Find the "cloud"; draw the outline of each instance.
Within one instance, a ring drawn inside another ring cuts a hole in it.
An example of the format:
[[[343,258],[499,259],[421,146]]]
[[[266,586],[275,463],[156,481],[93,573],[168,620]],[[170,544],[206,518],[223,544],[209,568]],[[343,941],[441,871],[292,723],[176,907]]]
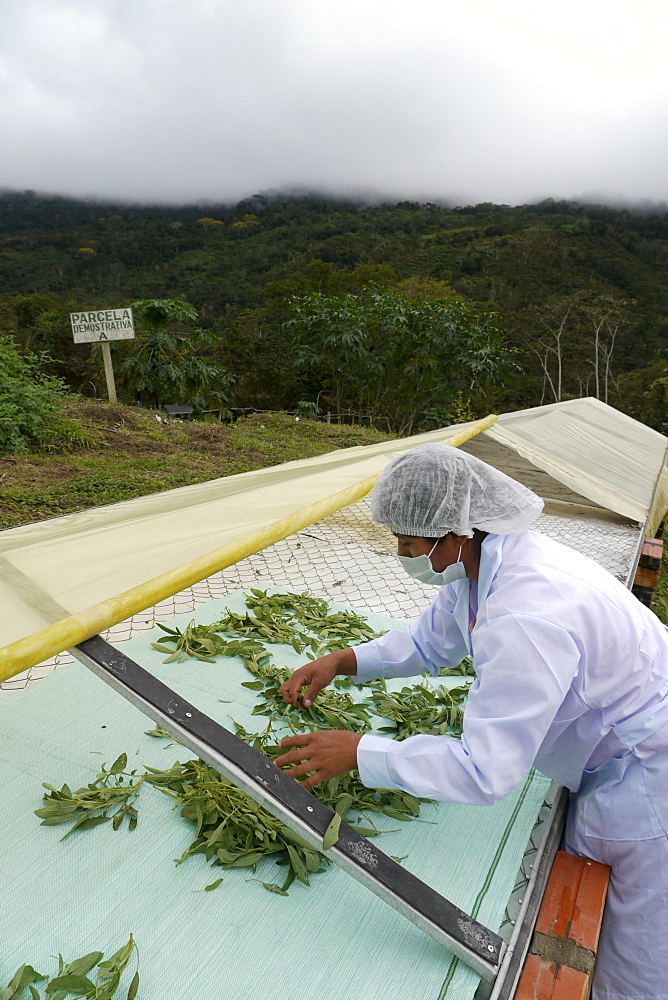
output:
[[[653,0],[640,0],[631,8],[621,0],[563,1],[558,8],[528,0],[468,0],[467,5],[446,0],[193,0],[26,0],[19,6],[6,0],[0,44],[0,130],[4,138],[0,186],[143,200],[234,200],[259,190],[301,187],[339,192],[366,191],[389,197],[517,203],[543,197],[572,197],[589,190],[636,198],[665,199],[668,73],[663,47],[668,10]]]

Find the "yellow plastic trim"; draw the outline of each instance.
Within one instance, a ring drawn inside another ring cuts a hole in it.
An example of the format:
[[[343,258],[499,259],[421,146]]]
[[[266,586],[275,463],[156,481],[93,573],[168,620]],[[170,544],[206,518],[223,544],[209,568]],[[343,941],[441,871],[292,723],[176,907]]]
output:
[[[0,649],[0,683],[48,658],[57,654],[195,584],[215,573],[265,548],[340,509],[355,503],[371,491],[378,476],[374,475],[239,539],[191,562],[161,575],[10,644]],[[449,444],[457,446],[491,426],[498,418],[492,414],[458,433],[443,435]]]

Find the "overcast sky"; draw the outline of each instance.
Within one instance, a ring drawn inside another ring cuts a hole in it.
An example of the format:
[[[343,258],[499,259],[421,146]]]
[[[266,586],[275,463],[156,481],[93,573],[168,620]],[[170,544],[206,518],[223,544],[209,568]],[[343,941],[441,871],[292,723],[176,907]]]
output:
[[[552,197],[668,201],[668,3],[664,0],[238,0],[0,0],[0,188],[148,201],[234,201],[258,191],[304,189],[396,199],[440,200],[461,204],[490,201],[512,204]]]

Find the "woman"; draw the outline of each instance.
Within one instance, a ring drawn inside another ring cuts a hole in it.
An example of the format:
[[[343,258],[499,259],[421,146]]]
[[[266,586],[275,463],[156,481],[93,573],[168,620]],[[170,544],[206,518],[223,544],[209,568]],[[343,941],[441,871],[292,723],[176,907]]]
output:
[[[593,1000],[668,1000],[668,633],[659,620],[607,571],[576,552],[528,529],[543,507],[532,492],[481,461],[446,445],[424,445],[394,460],[380,476],[372,495],[372,516],[396,534],[400,561],[413,577],[441,587],[432,605],[405,631],[393,631],[371,642],[332,654],[299,668],[281,688],[285,700],[294,704],[305,686],[304,703],[308,705],[337,674],[352,674],[360,684],[374,677],[403,677],[458,664],[465,655],[472,655],[476,676],[467,701],[461,740],[422,734],[399,742],[367,734],[326,731],[285,738],[280,745],[288,751],[276,760],[307,787],[356,767],[367,787],[402,788],[420,797],[482,805],[494,803],[512,791],[532,765],[572,790],[564,847],[612,866],[612,874],[594,978]]]

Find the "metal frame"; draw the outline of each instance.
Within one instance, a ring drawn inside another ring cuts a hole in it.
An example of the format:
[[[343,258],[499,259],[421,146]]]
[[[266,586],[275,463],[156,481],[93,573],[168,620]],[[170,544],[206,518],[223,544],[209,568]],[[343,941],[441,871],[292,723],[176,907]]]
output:
[[[120,651],[97,635],[71,649],[72,655],[149,717],[158,723],[316,849],[320,851],[469,966],[487,982],[495,982],[507,946],[500,936],[478,922],[382,852],[345,822],[341,823],[338,842],[331,848],[323,852],[323,836],[334,814],[330,809],[265,757],[196,708]]]
[[[654,487],[648,510],[648,515],[642,526],[641,534],[635,554],[627,576],[626,585],[628,589],[632,588],[635,577],[638,567],[643,545],[646,538],[650,515],[653,509],[655,500],[659,486],[661,474],[661,470],[668,462],[668,445],[664,453],[663,463],[655,481]]]

